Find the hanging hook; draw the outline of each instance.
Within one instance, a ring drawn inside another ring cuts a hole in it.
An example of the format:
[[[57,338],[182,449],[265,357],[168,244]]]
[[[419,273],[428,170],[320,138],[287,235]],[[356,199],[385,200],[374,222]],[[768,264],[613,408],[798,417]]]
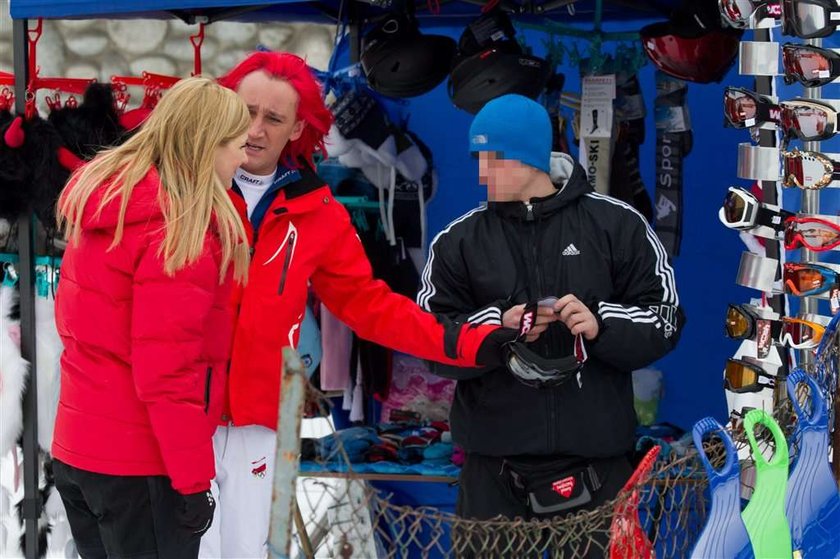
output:
[[[199,23],[199,30],[197,34],[190,36],[190,41],[193,46],[194,52],[194,70],[192,75],[195,76],[201,74],[202,70],[201,48],[205,38],[205,23]]]
[[[29,78],[30,82],[36,78],[38,72],[37,63],[37,44],[42,36],[43,28],[43,18],[38,18],[37,23],[34,29],[27,29],[27,38],[29,49],[29,58],[28,62],[29,66]]]

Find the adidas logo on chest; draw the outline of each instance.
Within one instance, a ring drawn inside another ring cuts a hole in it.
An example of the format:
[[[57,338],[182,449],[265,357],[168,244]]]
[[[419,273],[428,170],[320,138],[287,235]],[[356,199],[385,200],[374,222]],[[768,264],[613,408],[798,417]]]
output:
[[[580,252],[573,243],[571,243],[563,250],[562,255],[565,256],[575,256],[580,255]]]

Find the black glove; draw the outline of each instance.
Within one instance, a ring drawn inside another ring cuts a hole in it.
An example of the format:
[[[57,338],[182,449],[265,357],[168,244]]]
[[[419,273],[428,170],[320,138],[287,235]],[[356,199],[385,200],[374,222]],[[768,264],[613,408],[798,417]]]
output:
[[[192,537],[200,537],[211,527],[216,504],[211,492],[208,490],[183,496],[183,505],[179,517],[181,527]]]
[[[494,367],[502,366],[506,363],[507,349],[507,345],[518,340],[520,335],[517,330],[508,328],[500,327],[489,334],[481,343],[476,355],[476,362],[478,366],[485,367],[491,366]]]

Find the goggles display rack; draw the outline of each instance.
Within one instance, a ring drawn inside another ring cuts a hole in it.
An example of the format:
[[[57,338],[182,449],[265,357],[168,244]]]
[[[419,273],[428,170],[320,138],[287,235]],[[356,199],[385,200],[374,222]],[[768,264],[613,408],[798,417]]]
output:
[[[721,14],[734,27],[753,29],[752,41],[741,42],[740,74],[755,76],[753,115],[764,118],[753,119],[747,114],[734,113],[744,119],[741,124],[752,127],[758,147],[743,145],[739,151],[738,176],[756,180],[761,190],[763,206],[777,207],[785,214],[781,197],[779,180],[783,182],[788,178],[777,172],[783,156],[779,145],[780,135],[777,131],[791,125],[779,111],[776,96],[776,79],[779,75],[779,61],[789,62],[783,55],[780,43],[773,42],[771,31],[776,26],[788,41],[819,48],[826,33],[810,33],[803,29],[808,23],[799,21],[795,8],[796,0],[762,2],[763,10],[736,22],[732,20],[747,3],[754,6],[758,3],[739,0],[720,0]],[[730,224],[730,227],[746,230],[765,238],[765,259],[746,252],[738,276],[738,284],[758,288],[764,292],[767,308],[764,312],[784,318],[788,308],[785,293],[799,296],[799,318],[819,317],[819,298],[811,294],[817,290],[785,290],[785,242],[781,234],[765,227],[751,229]],[[800,74],[811,73],[806,78],[827,83],[828,77],[836,75],[838,57],[829,52],[828,66],[816,64],[813,59],[796,60],[796,65]],[[788,396],[785,386],[790,363],[789,346],[778,345],[781,366],[775,376],[775,382],[761,387],[775,386],[773,398],[774,410]],[[801,188],[798,213],[810,216],[820,216],[820,195],[825,189]],[[840,479],[840,430],[837,423],[840,418],[840,408],[835,394],[831,394],[834,408],[833,463],[835,478]],[[821,99],[822,88],[803,86],[803,92],[798,101],[800,105],[816,102],[839,106],[835,99]],[[813,265],[817,269],[826,264],[820,261],[821,253],[802,245],[796,252],[794,261]],[[797,354],[797,362],[807,367],[814,364],[814,348],[803,348],[791,343]],[[814,138],[799,142],[803,151],[820,152],[821,142]],[[834,286],[829,293],[833,313],[837,311],[837,276],[833,275]],[[760,269],[761,275],[768,276],[768,266],[755,266],[756,259],[766,263],[773,262],[772,282],[768,277],[759,278],[754,272]],[[724,381],[729,389],[730,365],[738,359],[729,359]],[[781,134],[784,151],[792,149],[788,144],[786,134]],[[765,156],[768,152],[777,154],[771,163]],[[750,157],[740,157],[740,151],[751,151]],[[729,113],[732,107],[726,102],[727,119],[731,122]],[[796,118],[795,125],[803,129],[805,125]],[[768,113],[766,102],[776,106]],[[792,83],[794,78],[785,77],[786,84]],[[762,363],[751,359],[750,364],[757,366]],[[791,47],[786,47],[785,55],[790,56]],[[727,316],[727,329],[732,326]],[[837,128],[836,115],[832,127]],[[779,283],[784,289],[775,289]],[[833,177],[829,169],[826,176]],[[721,209],[722,221],[725,209]]]

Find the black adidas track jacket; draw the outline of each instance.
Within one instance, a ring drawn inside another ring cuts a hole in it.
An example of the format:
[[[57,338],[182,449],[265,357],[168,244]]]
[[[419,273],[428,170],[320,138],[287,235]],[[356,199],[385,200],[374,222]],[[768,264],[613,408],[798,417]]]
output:
[[[560,190],[556,195],[529,203],[490,203],[469,212],[446,227],[433,241],[417,298],[421,307],[459,322],[500,323],[502,315],[509,307],[550,296],[575,295],[594,312],[600,323],[599,337],[586,344],[589,358],[579,378],[552,389],[536,389],[521,384],[505,368],[469,369],[433,364],[436,374],[459,380],[450,417],[454,440],[470,452],[495,456],[534,455],[561,455],[591,458],[618,456],[632,449],[636,423],[630,372],[662,357],[676,345],[684,321],[673,272],[664,249],[644,218],[626,203],[591,191],[582,167],[565,155],[553,154],[551,177]],[[573,337],[558,320],[532,346],[545,357],[562,357],[572,353]]]

